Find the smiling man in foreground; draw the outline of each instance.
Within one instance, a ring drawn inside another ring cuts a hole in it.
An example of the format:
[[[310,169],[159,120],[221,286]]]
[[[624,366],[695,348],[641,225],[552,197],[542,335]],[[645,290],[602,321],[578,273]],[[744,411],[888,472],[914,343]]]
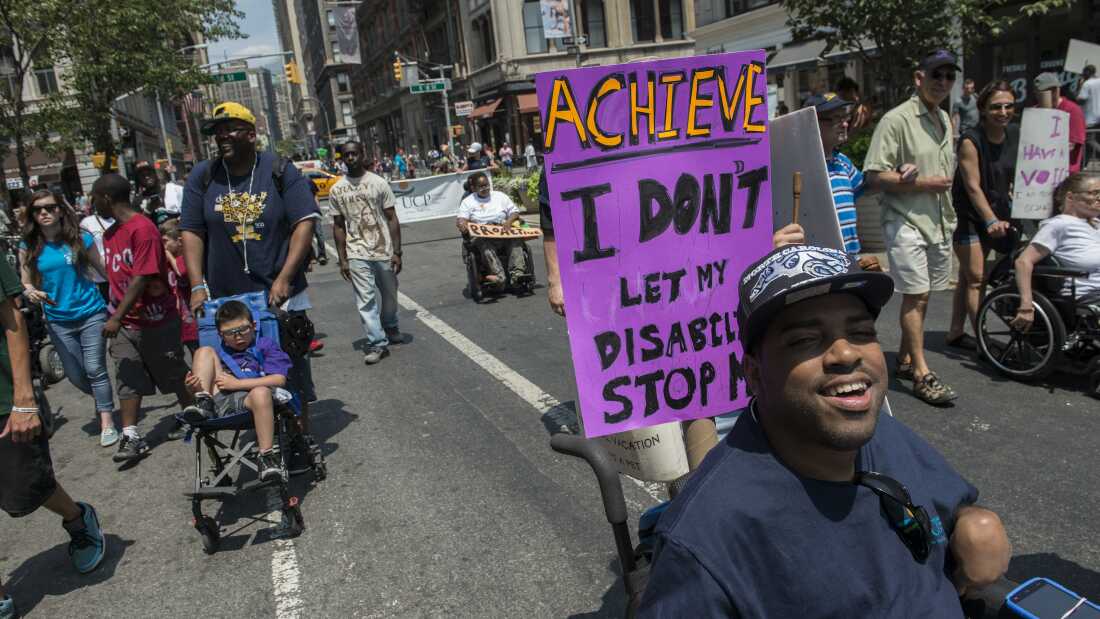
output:
[[[842,251],[801,245],[779,247],[747,270],[740,279],[739,329],[745,351],[744,367],[754,398],[726,439],[713,449],[658,524],[658,544],[640,615],[646,617],[938,617],[962,617],[959,595],[994,582],[1006,571],[1011,552],[1005,531],[996,513],[974,506],[978,491],[951,468],[939,453],[894,418],[878,415],[888,387],[885,360],[875,332],[875,319],[892,294],[894,285],[887,274],[865,272]]]

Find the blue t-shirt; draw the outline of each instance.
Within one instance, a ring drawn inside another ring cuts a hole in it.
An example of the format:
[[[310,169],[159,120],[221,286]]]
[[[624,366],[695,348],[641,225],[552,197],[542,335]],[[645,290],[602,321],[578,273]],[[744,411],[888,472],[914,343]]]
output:
[[[878,497],[869,489],[849,483],[827,482],[800,477],[776,458],[753,414],[742,414],[727,439],[713,449],[657,525],[658,546],[638,617],[839,618],[871,617],[962,618],[957,592],[949,579],[948,543],[958,508],[976,502],[977,490],[958,475],[939,453],[894,418],[882,415],[873,438],[860,449],[855,469],[877,471],[906,485],[915,505],[924,507],[932,520],[934,540],[929,558],[918,564],[883,515]]]
[[[862,173],[843,152],[836,151],[826,158],[826,165],[835,206],[843,239],[845,251],[850,254],[858,254],[862,251],[858,235],[856,201],[862,194],[865,188],[864,178]]]
[[[68,244],[61,242],[46,242],[36,262],[42,278],[40,289],[56,304],[42,304],[47,320],[53,322],[79,321],[106,310],[106,303],[93,281],[77,269],[77,260]],[[95,247],[94,237],[86,231],[81,231],[81,238],[86,251]],[[27,249],[24,243],[21,248]]]
[[[212,298],[269,290],[286,261],[292,228],[303,219],[320,215],[308,181],[292,164],[287,163],[281,178],[283,189],[281,196],[275,185],[272,171],[277,158],[270,153],[260,152],[254,173],[241,177],[227,177],[228,169],[219,159],[201,162],[192,171],[186,184],[181,208],[180,227],[205,236],[204,273]],[[263,206],[259,218],[239,231],[239,224],[225,221],[223,206],[219,201],[230,189],[229,181],[236,196],[248,196]],[[292,295],[300,292],[307,287],[303,265],[292,281]],[[202,183],[208,166],[213,166],[209,177],[211,182],[203,193]]]

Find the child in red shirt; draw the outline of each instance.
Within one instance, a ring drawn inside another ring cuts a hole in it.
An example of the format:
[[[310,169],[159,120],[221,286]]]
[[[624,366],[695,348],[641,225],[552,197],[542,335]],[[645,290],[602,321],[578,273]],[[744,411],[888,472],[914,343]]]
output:
[[[191,291],[183,252],[180,228],[177,219],[169,219],[158,226],[170,269],[168,274],[169,284],[177,298],[177,305],[181,320],[181,332],[183,345],[190,351],[192,358],[198,346],[199,333],[197,322],[190,310],[190,301]]]

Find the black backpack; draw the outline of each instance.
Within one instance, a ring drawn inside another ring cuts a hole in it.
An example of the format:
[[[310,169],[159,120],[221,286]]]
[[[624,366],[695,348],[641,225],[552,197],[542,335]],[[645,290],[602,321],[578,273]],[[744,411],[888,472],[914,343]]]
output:
[[[280,198],[283,196],[284,189],[283,178],[287,166],[292,165],[292,161],[285,157],[279,157],[276,162],[272,170],[272,179]],[[213,179],[213,168],[219,163],[224,164],[222,158],[207,160],[208,165],[202,168],[201,173],[201,189],[204,195]]]

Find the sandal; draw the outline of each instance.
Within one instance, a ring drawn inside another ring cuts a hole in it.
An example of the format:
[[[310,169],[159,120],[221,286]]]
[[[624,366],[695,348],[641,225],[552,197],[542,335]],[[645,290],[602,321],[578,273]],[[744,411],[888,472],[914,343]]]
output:
[[[914,378],[912,363],[905,363],[898,361],[895,366],[895,377],[899,379],[910,380]]]
[[[914,381],[914,393],[918,398],[927,403],[932,405],[939,406],[947,404],[954,400],[958,397],[957,393],[952,389],[941,381],[935,373],[929,372],[920,379]]]
[[[964,333],[954,338],[947,339],[945,343],[949,347],[970,351],[977,351],[977,343],[976,339],[968,334]]]

